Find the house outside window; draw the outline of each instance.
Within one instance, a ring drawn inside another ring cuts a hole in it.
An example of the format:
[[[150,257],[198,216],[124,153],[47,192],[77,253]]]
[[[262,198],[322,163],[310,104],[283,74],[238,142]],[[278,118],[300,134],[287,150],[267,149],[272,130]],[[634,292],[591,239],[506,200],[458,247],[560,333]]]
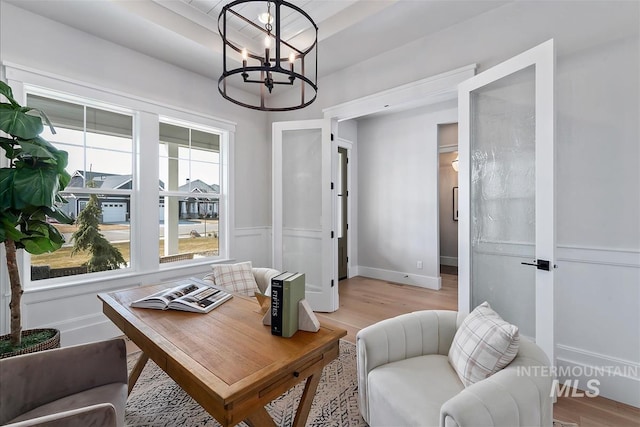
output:
[[[221,134],[214,130],[187,123],[176,122],[169,119],[161,119],[159,130],[159,151],[160,205],[160,242],[161,252],[160,262],[165,263],[203,257],[220,255],[219,245],[221,229],[219,222],[221,170],[220,163]]]
[[[99,229],[108,242],[122,254],[124,262],[119,264],[120,268],[128,268],[131,264],[130,246],[131,236],[131,199],[133,184],[133,117],[132,112],[115,108],[101,107],[75,100],[60,99],[28,93],[26,105],[44,110],[57,132],[53,135],[47,126],[41,136],[58,148],[68,152],[69,158],[67,170],[73,177],[61,196],[68,202],[61,207],[75,221],[92,198],[100,207]],[[100,271],[102,267],[88,268],[86,264],[91,257],[90,251],[79,251],[72,255],[74,242],[72,236],[78,229],[78,224],[55,224],[56,228],[65,236],[66,242],[61,249],[53,253],[31,256],[31,281]]]

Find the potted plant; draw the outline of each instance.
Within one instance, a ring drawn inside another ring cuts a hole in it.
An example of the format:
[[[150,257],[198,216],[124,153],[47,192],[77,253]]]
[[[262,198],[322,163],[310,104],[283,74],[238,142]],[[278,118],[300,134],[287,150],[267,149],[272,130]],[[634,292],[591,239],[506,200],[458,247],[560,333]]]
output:
[[[52,218],[61,223],[69,224],[74,222],[56,206],[66,202],[59,194],[70,181],[70,176],[65,170],[69,155],[64,151],[57,149],[47,141],[39,136],[43,129],[43,119],[55,134],[48,117],[41,110],[21,106],[13,97],[11,88],[0,80],[0,94],[9,102],[0,102],[0,131],[4,132],[5,136],[0,136],[0,145],[8,161],[8,166],[0,168],[0,240],[4,243],[6,251],[6,264],[11,286],[10,313],[10,325],[11,333],[0,338],[0,345],[6,344],[8,337],[10,343],[4,350],[0,350],[0,358],[16,354],[47,348],[38,343],[26,348],[22,342],[22,337],[34,335],[32,331],[22,331],[21,318],[21,298],[23,291],[16,256],[17,250],[23,249],[32,254],[40,254],[54,251],[60,248],[64,242],[64,238],[54,226],[48,222],[48,218]],[[53,346],[59,346],[59,331],[53,338]]]

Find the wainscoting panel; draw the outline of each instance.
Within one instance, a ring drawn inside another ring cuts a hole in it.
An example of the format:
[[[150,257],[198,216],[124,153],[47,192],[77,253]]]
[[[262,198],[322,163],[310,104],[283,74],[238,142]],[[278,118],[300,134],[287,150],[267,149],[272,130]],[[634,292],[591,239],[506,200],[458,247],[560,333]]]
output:
[[[570,373],[559,377],[560,381],[578,380],[578,388],[587,391],[588,380],[597,379],[600,383],[599,387],[600,395],[635,406],[640,408],[640,251],[631,251],[559,246],[557,252],[557,265],[555,287],[555,310],[557,366],[561,373]],[[606,371],[605,375],[594,375],[594,369],[596,374]]]
[[[272,249],[271,245],[272,237],[272,230],[268,225],[263,227],[254,227],[236,228],[235,232],[234,251],[233,258],[239,261],[251,260],[254,267],[272,267],[272,261],[271,257]]]
[[[98,273],[92,277],[82,279],[82,283],[69,283],[69,280],[60,280],[50,287],[39,289],[28,289],[23,296],[23,328],[54,327],[61,331],[61,344],[66,346],[111,338],[122,334],[102,312],[102,303],[97,297],[97,293],[108,292],[148,284],[170,281],[190,276],[201,277],[210,272],[212,262],[208,261],[195,264],[165,264],[160,271],[133,273],[124,272],[117,277],[104,278]],[[234,260],[238,261],[251,260],[256,267],[271,267],[271,227],[236,228]],[[2,301],[8,298],[8,286],[3,282]],[[221,260],[218,262],[228,262],[231,260]],[[5,310],[1,310],[4,318]]]

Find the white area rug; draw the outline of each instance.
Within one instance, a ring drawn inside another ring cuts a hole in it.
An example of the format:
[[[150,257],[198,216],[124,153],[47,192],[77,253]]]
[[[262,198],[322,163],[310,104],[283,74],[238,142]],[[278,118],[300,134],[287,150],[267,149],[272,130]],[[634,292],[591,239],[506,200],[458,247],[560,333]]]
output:
[[[205,411],[150,359],[128,399],[125,418],[127,426],[133,427],[150,426],[156,427],[167,426],[219,426],[218,422]],[[367,426],[359,413],[357,399],[356,357],[355,345],[345,341],[340,341],[340,353],[338,358],[325,367],[313,403],[306,425],[318,427]],[[267,405],[267,409],[278,426],[283,427],[292,425],[296,409],[305,385],[301,383]],[[129,356],[129,370],[136,362],[138,353]]]

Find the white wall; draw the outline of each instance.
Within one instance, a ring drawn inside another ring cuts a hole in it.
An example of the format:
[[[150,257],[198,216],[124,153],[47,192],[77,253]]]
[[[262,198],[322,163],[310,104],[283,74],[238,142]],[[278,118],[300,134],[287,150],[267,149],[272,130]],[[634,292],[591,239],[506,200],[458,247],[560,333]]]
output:
[[[322,109],[472,63],[479,63],[479,72],[553,37],[557,50],[556,100],[557,122],[557,232],[556,317],[557,363],[563,366],[608,366],[640,368],[640,167],[639,95],[640,91],[640,3],[599,1],[587,2],[558,1],[548,2],[523,1],[515,2],[335,73],[319,81],[318,101],[305,110],[290,115],[286,118],[320,118]],[[380,249],[368,247],[365,243],[376,243],[367,232],[380,233],[372,223],[385,223],[392,205],[371,204],[372,210],[360,212],[360,240],[360,264],[374,264],[383,269],[409,270],[424,253],[423,242],[409,243],[410,250],[389,250],[384,258]],[[640,407],[640,379],[628,370],[604,379],[601,390],[605,395]],[[417,158],[421,160],[425,150],[414,141],[401,143]],[[364,150],[371,132],[358,128],[358,150]],[[372,172],[362,171],[359,189],[360,197],[369,190],[362,179],[366,176],[374,179]],[[383,164],[371,153],[361,153],[359,160]],[[383,191],[380,197],[392,200],[398,197]],[[415,228],[412,233],[424,240],[424,231]],[[393,148],[397,139],[387,141],[388,150]],[[385,124],[366,123],[369,129]]]
[[[252,260],[256,266],[270,266],[270,222],[270,132],[265,116],[236,106],[222,99],[217,90],[217,82],[141,54],[25,11],[1,1],[0,6],[0,62],[14,64],[82,85],[102,88],[106,91],[236,123],[233,166],[235,208],[233,212],[235,243],[231,256],[239,260]],[[175,267],[151,274],[136,274],[109,280],[88,280],[86,284],[45,290],[28,289],[24,294],[23,327],[30,328],[46,325],[59,328],[62,333],[62,344],[66,345],[109,337],[119,333],[101,313],[101,306],[95,295],[100,292],[168,280],[191,275],[201,276],[211,270],[207,264],[189,267]],[[0,329],[8,329],[8,281],[4,262],[0,262]]]
[[[358,269],[361,275],[436,289],[440,288],[438,243],[438,219],[439,211],[438,188],[438,124],[456,121],[457,109],[448,102],[447,109],[428,107],[378,117],[366,118],[358,121],[358,228],[359,232],[358,249]],[[418,262],[422,262],[422,268],[418,268]]]

